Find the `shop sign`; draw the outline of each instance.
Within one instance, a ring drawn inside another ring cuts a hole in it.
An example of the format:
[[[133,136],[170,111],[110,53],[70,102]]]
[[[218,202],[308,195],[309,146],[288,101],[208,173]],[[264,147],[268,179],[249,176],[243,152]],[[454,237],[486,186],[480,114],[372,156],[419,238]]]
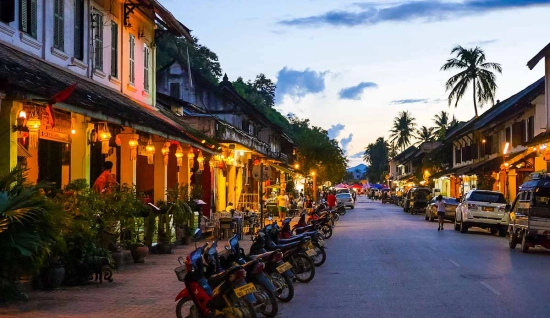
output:
[[[55,126],[53,129],[51,126],[48,115],[45,108],[40,108],[39,113],[40,118],[41,122],[39,133],[39,138],[58,142],[67,143],[71,143],[71,115],[66,113],[54,110],[55,122]]]

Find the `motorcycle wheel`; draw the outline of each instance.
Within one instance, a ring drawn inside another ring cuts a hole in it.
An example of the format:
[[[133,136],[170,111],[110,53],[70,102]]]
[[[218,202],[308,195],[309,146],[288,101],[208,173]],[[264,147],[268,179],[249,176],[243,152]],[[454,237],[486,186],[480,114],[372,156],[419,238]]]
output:
[[[338,210],[338,214],[342,215],[343,216],[345,215],[347,211],[345,207],[343,208]]]
[[[332,235],[332,227],[331,227],[327,225],[323,225],[320,229],[320,231],[324,239],[329,239]]]
[[[338,213],[334,213],[333,216],[333,218],[334,222],[338,222],[339,220],[339,215]]]
[[[314,247],[314,248],[317,253],[315,256],[311,257],[314,262],[314,264],[317,268],[318,267],[324,264],[326,260],[326,252],[324,248],[323,247],[315,246]]]
[[[292,257],[292,266],[293,266],[292,270],[296,278],[296,280],[302,283],[308,283],[314,278],[315,274],[315,266],[313,260],[307,256],[302,254],[299,254]]]
[[[254,305],[242,298],[237,298],[235,294],[231,292],[230,300],[233,306],[237,308],[242,313],[242,317],[245,318],[257,318],[257,315],[255,310]]]
[[[278,304],[277,299],[274,293],[270,290],[269,290],[264,286],[260,284],[255,284],[257,291],[254,295],[259,302],[265,304],[265,309],[260,313],[266,317],[273,317],[277,315],[278,311]]]
[[[192,299],[188,298],[183,298],[178,301],[178,302],[176,306],[176,314],[177,318],[199,318],[199,314],[195,307],[193,302]]]
[[[292,300],[294,295],[294,288],[293,283],[291,279],[278,273],[279,272],[274,272],[270,274],[271,280],[277,289],[279,294],[276,297],[282,302],[288,302]]]

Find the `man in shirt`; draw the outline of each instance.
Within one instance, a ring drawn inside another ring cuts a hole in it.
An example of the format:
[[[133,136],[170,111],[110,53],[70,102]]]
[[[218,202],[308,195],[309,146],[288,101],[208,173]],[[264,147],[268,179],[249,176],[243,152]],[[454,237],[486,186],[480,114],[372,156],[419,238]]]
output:
[[[329,208],[332,209],[336,206],[336,194],[335,196],[334,192],[330,192],[330,193],[327,197],[327,203]]]
[[[289,199],[284,190],[283,191],[282,189],[280,194],[277,198],[277,203],[279,215],[279,220],[284,220],[286,217],[286,213],[288,209],[289,201]]]
[[[103,165],[104,170],[97,179],[96,179],[92,188],[95,191],[102,194],[111,192],[111,187],[118,184],[114,178],[111,172],[113,165],[112,161],[105,161]]]

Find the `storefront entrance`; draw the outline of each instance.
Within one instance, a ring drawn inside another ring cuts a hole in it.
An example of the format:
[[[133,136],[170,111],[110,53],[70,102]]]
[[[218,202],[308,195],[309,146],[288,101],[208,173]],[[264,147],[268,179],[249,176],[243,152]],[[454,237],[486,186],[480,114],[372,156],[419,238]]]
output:
[[[40,139],[38,143],[38,164],[39,168],[38,173],[38,180],[51,182],[55,184],[55,187],[59,189],[66,185],[70,179],[70,144],[47,140],[45,139]]]

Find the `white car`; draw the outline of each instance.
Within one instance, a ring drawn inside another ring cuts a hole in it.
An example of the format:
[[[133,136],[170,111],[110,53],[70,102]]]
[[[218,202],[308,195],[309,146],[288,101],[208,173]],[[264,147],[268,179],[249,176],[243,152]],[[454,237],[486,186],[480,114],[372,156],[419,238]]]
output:
[[[337,194],[336,195],[336,201],[337,205],[340,204],[344,205],[345,207],[349,207],[352,209],[354,209],[355,202],[352,197],[350,193],[339,193]]]
[[[477,190],[471,190],[464,195],[456,209],[455,224],[454,229],[465,234],[470,227],[479,227],[485,229],[490,229],[491,234],[497,234],[501,237],[506,236],[509,223],[509,212],[506,212],[507,203],[503,194],[495,191]]]

